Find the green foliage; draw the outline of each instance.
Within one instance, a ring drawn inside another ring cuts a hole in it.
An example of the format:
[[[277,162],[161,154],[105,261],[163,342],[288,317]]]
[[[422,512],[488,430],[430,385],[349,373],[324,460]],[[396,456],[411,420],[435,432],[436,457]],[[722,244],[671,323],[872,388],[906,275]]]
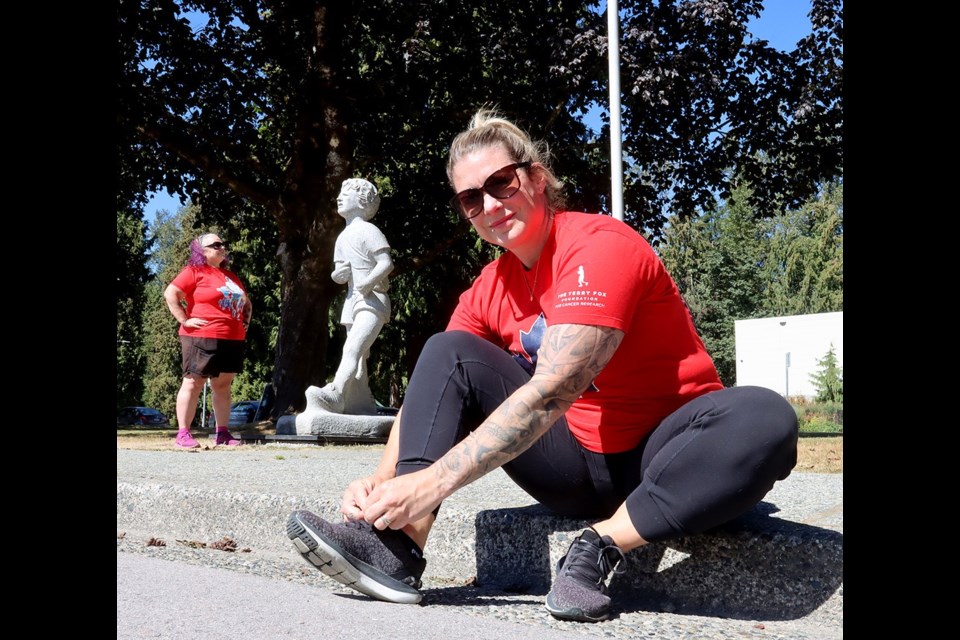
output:
[[[330,340],[340,330],[331,324],[331,303],[342,289],[329,279],[334,239],[342,226],[334,204],[341,181],[347,177],[364,176],[382,187],[384,202],[377,223],[390,242],[397,267],[391,294],[399,313],[374,346],[370,379],[386,375],[390,398],[399,397],[424,335],[442,329],[459,291],[475,276],[489,253],[448,210],[449,187],[444,173],[447,146],[481,104],[492,101],[551,147],[560,176],[568,185],[571,208],[595,212],[606,207],[609,184],[606,130],[595,140],[579,120],[588,109],[607,100],[606,19],[594,1],[531,4],[473,0],[412,4],[398,0],[266,3],[258,0],[124,1],[118,4],[117,108],[118,202],[140,202],[146,192],[163,187],[202,206],[202,220],[246,245],[236,261],[256,260],[238,271],[244,278],[257,278],[249,385],[271,375],[278,393],[278,411],[297,407],[308,384],[321,384],[340,359]],[[763,8],[760,0],[643,2],[631,0],[621,4],[624,153],[636,163],[625,177],[624,198],[628,222],[657,236],[668,206],[682,218],[713,207],[713,193],[728,197],[734,177],[745,176],[756,186],[752,202],[757,210],[802,199],[842,169],[842,77],[842,15],[839,0],[816,0],[811,16],[815,31],[785,55],[752,38],[745,27]],[[710,309],[716,323],[754,294],[744,289],[728,311]],[[202,20],[192,26],[182,12],[196,12]],[[275,272],[260,271],[260,260],[275,264]],[[262,362],[267,350],[274,355],[273,367]],[[736,274],[715,274],[732,283]]]
[[[149,246],[146,235],[146,227],[138,210],[117,211],[117,261],[116,270],[117,357],[117,407],[140,405],[142,401],[145,364],[141,327],[145,295],[145,285],[151,279],[146,264]]]
[[[425,265],[417,271],[402,272],[391,280],[391,295],[392,317],[372,347],[368,366],[372,391],[378,400],[391,406],[400,406],[407,383],[423,344],[433,334],[444,329],[462,291],[467,288],[484,263],[492,259],[494,252],[486,243],[473,244],[475,239],[472,235],[458,236],[456,252],[460,259]],[[438,287],[437,281],[446,281],[448,286]],[[395,259],[404,260],[402,255]]]
[[[817,401],[810,402],[799,398],[790,400],[798,418],[799,431],[804,432],[831,433],[843,433],[843,402]]]
[[[842,182],[828,184],[818,197],[794,211],[789,211],[769,220],[769,241],[764,270],[769,287],[764,298],[764,311],[767,316],[794,315],[812,313],[838,312],[843,310],[843,189]]]
[[[144,346],[146,357],[146,364],[144,394],[144,404],[158,409],[170,417],[172,426],[176,421],[176,396],[181,384],[181,351],[176,324],[166,306],[163,296],[163,291],[167,283],[156,280],[147,285],[146,302],[144,317]]]
[[[736,379],[734,321],[754,314],[761,303],[764,283],[758,268],[762,264],[763,228],[748,202],[749,190],[740,187],[734,193],[731,201],[714,212],[689,220],[672,217],[659,251],[665,265],[674,278],[708,350],[714,361],[724,385],[733,386]]]
[[[831,184],[816,198],[799,209],[771,219],[761,219],[752,207],[752,190],[745,186],[736,187],[729,201],[717,209],[687,221],[672,215],[658,252],[675,280],[724,384],[732,387],[736,382],[735,339],[734,324],[736,320],[774,316],[842,311],[843,289],[843,266],[842,185]]]
[[[814,195],[820,185],[842,174],[843,158],[843,25],[842,0],[818,0],[811,3],[812,33],[798,41],[796,50],[785,53],[751,37],[746,27],[768,2],[757,0],[722,0],[676,1],[621,0],[621,69],[624,155],[635,162],[624,178],[624,205],[646,219],[655,219],[664,210],[685,218],[715,208],[717,199],[728,200],[738,181],[753,184],[749,203],[758,214],[768,216],[797,206]],[[591,40],[604,35],[602,31],[580,39]]]
[[[163,296],[163,291],[184,266],[189,255],[189,243],[197,235],[194,228],[196,208],[188,205],[175,214],[159,212],[152,231],[156,249],[151,258],[150,265],[156,276],[147,286],[143,322],[144,348],[146,362],[144,404],[155,407],[171,417],[171,425],[176,422],[176,396],[182,381],[181,371],[182,353],[178,335],[179,325],[170,312]]]
[[[834,346],[832,342],[829,349],[823,358],[817,360],[818,369],[809,377],[817,392],[816,401],[843,404],[843,376],[842,369],[839,365]]]

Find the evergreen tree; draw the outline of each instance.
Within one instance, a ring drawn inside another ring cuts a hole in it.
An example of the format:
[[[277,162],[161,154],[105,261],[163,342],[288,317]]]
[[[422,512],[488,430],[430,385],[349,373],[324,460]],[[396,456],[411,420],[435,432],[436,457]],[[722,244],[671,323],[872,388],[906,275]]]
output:
[[[818,369],[809,377],[817,391],[816,402],[825,402],[843,404],[843,374],[838,362],[832,342],[826,355],[817,361]]]
[[[843,311],[843,182],[834,182],[827,185],[821,194],[795,211],[789,211],[768,221],[770,240],[765,263],[766,277],[769,287],[764,297],[764,316],[775,316],[835,312]]]
[[[158,212],[152,231],[156,249],[149,264],[156,275],[146,287],[143,334],[146,359],[146,369],[144,403],[161,410],[175,421],[176,396],[182,382],[182,351],[178,335],[179,325],[168,309],[163,294],[166,287],[186,264],[191,240],[196,237],[195,221],[196,207],[190,204],[174,214],[164,211]]]
[[[117,407],[128,406],[137,406],[142,403],[145,362],[141,327],[145,296],[145,285],[150,279],[150,274],[146,266],[149,245],[146,235],[146,226],[137,210],[128,209],[117,212],[116,294],[117,336]]]
[[[759,267],[763,259],[763,229],[749,202],[750,191],[741,187],[735,190],[730,202],[713,211],[689,220],[680,220],[675,216],[670,218],[659,252],[664,264],[675,280],[707,349],[714,361],[721,379],[725,385],[732,386],[736,383],[735,343],[734,320],[754,317],[761,304],[764,284]]]
[[[773,316],[843,311],[843,260],[842,183],[832,183],[817,197],[794,211],[766,220],[759,218],[751,204],[753,191],[747,186],[737,187],[728,202],[716,210],[688,220],[672,216],[658,250],[668,270],[674,277],[725,385],[734,386],[736,373],[734,321]]]

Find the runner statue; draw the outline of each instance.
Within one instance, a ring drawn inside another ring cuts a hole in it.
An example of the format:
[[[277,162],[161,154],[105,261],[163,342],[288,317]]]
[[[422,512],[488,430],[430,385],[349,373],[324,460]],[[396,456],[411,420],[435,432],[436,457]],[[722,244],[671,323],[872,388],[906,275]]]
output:
[[[313,406],[330,412],[363,415],[377,415],[376,403],[369,388],[366,363],[370,349],[383,327],[389,320],[391,311],[388,275],[393,269],[389,245],[383,233],[370,221],[378,211],[380,199],[376,186],[364,179],[346,179],[337,198],[338,213],[346,220],[346,226],[336,240],[334,252],[334,268],[330,276],[336,283],[347,284],[346,298],[341,315],[341,323],[348,329],[340,363],[333,381],[321,388],[312,385],[306,392],[308,410]]]

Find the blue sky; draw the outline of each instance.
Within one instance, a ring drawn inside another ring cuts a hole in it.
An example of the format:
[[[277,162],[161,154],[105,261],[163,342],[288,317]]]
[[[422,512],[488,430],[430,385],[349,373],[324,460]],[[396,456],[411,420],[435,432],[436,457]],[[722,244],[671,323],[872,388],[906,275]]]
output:
[[[755,37],[768,40],[772,46],[785,51],[792,50],[797,42],[811,31],[811,24],[807,15],[812,7],[812,0],[766,0],[764,10],[760,18],[750,23],[749,30]],[[174,196],[170,196],[165,190],[153,194],[144,211],[144,219],[152,223],[158,211],[176,212],[184,203]]]

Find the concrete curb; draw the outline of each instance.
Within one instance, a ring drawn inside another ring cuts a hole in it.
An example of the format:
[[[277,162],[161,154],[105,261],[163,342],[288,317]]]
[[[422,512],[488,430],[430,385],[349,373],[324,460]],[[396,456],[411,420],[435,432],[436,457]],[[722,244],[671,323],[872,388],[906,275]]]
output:
[[[651,610],[742,619],[793,620],[813,616],[842,625],[843,528],[842,523],[842,475],[796,474],[777,484],[760,505],[745,516],[709,534],[644,547],[628,554],[624,573],[613,576],[610,589],[633,596]],[[380,449],[301,446],[284,455],[256,445],[223,456],[212,453],[118,451],[117,529],[133,537],[210,542],[229,535],[238,545],[292,564],[304,563],[285,534],[287,516],[296,509],[308,509],[326,519],[339,520],[339,494],[350,479],[367,474],[376,464]],[[586,521],[553,516],[536,504],[499,471],[464,488],[445,502],[427,546],[425,580],[462,584],[473,579],[479,587],[537,594],[547,593],[558,561]]]

